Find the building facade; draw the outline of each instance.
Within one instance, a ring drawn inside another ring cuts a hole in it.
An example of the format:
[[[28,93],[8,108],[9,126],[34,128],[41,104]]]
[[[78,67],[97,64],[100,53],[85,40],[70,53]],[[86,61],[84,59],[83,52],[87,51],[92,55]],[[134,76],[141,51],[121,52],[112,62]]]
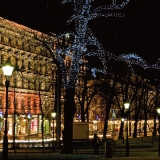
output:
[[[46,134],[50,133],[50,113],[53,109],[54,103],[54,75],[55,67],[52,62],[52,59],[48,51],[43,46],[41,42],[35,39],[35,36],[40,39],[45,37],[46,35],[40,32],[31,29],[0,17],[0,66],[9,61],[14,68],[13,74],[10,78],[10,81],[8,97],[8,135],[11,136],[15,133],[16,135],[20,134],[23,135],[37,133],[41,134],[42,130],[42,125],[41,124],[43,120],[44,133]],[[5,77],[4,76],[1,67],[0,70],[0,132],[3,136],[4,126],[4,116],[6,105]],[[42,119],[42,112],[44,116],[42,121]]]

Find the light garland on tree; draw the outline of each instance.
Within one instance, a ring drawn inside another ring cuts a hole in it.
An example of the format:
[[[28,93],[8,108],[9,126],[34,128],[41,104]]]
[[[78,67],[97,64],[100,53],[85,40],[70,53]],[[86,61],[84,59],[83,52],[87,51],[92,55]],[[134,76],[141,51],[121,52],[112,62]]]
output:
[[[152,65],[152,68],[156,69],[160,69],[160,65],[159,67],[160,62],[160,58],[159,58],[156,63]]]
[[[107,66],[106,57],[116,60],[121,61],[126,61],[128,65],[132,72],[134,72],[132,65],[138,65],[145,69],[153,67],[155,68],[159,68],[159,64],[160,60],[158,60],[157,64],[151,66],[143,59],[136,54],[132,53],[127,54],[123,54],[119,56],[117,56],[109,52],[106,52],[93,34],[90,28],[87,27],[89,20],[99,17],[124,17],[124,15],[120,13],[109,13],[103,14],[99,13],[100,11],[105,10],[109,11],[112,10],[120,10],[124,8],[129,2],[131,0],[125,0],[127,1],[120,3],[122,4],[117,4],[117,0],[112,0],[112,4],[107,6],[101,6],[91,11],[91,2],[95,1],[93,0],[84,0],[86,1],[78,0],[63,0],[62,3],[63,4],[70,2],[74,4],[74,10],[75,12],[73,16],[71,16],[67,22],[70,23],[75,20],[75,32],[73,33],[66,34],[66,33],[58,35],[56,38],[57,39],[63,40],[64,37],[68,37],[68,39],[70,34],[73,38],[73,41],[71,45],[72,46],[64,46],[67,47],[63,49],[58,47],[56,48],[55,53],[56,58],[60,65],[61,70],[65,88],[75,88],[80,68],[80,64],[83,64],[83,57],[95,56],[99,58],[101,61],[103,65],[103,70],[94,68],[91,68],[92,73],[93,77],[96,77],[96,73],[98,72],[106,74],[107,72]],[[90,51],[86,48],[90,45],[94,46],[98,49]],[[70,68],[67,62],[67,58],[69,58],[71,62],[70,63]]]
[[[124,16],[120,13],[110,13],[104,14],[98,13],[102,10],[114,10],[121,9],[130,1],[128,0],[126,1],[121,4],[117,5],[115,0],[112,1],[112,5],[103,7],[100,7],[91,11],[91,2],[93,2],[93,0],[84,0],[86,1],[78,0],[63,0],[62,3],[63,4],[70,2],[74,4],[74,10],[75,12],[73,16],[71,16],[67,22],[70,23],[75,20],[75,31],[74,33],[70,33],[72,36],[74,40],[72,45],[68,46],[64,49],[57,47],[55,52],[55,56],[57,60],[60,64],[60,66],[65,88],[75,88],[76,86],[76,79],[77,81],[80,66],[78,66],[82,63],[83,55],[88,56],[98,56],[101,61],[104,67],[104,69],[102,70],[94,68],[91,69],[92,73],[92,74],[95,78],[97,72],[106,73],[107,68],[106,57],[107,56],[111,58],[117,59],[117,57],[110,53],[105,51],[102,46],[98,41],[96,37],[93,35],[92,31],[87,27],[89,20],[99,17],[122,17]],[[96,46],[97,48],[96,50],[92,51],[88,51],[87,48],[88,45]],[[64,37],[66,37],[66,33],[64,34],[60,34],[55,38],[63,40]],[[67,58],[70,58],[71,62],[72,62],[70,67],[68,67],[67,62]],[[67,37],[69,36],[68,34]]]
[[[118,59],[119,61],[123,61],[127,62],[129,67],[134,74],[134,70],[132,66],[133,65],[137,65],[141,66],[144,70],[148,68],[149,68],[153,67],[146,62],[146,61],[136,54],[134,53],[131,53],[127,54],[123,54],[119,56],[118,55]]]

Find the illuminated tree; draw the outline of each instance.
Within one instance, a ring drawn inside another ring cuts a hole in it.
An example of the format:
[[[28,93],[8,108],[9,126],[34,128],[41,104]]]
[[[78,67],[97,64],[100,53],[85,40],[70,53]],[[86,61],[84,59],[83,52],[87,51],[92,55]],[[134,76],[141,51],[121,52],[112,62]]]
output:
[[[111,58],[123,61],[127,58],[123,54],[121,57],[117,57],[109,52],[106,52],[93,34],[88,26],[88,22],[93,19],[99,17],[123,17],[124,15],[120,13],[113,13],[112,11],[121,9],[128,4],[129,0],[127,0],[120,4],[116,4],[116,0],[112,0],[112,4],[107,6],[101,6],[91,11],[91,3],[94,0],[63,0],[62,3],[64,4],[70,2],[74,4],[74,15],[69,18],[68,23],[75,21],[75,31],[73,32],[61,34],[53,38],[53,40],[49,39],[48,45],[51,48],[55,58],[59,63],[61,71],[63,81],[66,94],[65,95],[64,114],[63,149],[63,153],[73,153],[72,137],[73,139],[73,119],[76,109],[74,99],[76,84],[80,68],[80,64],[85,63],[85,58],[93,56],[101,60],[102,67],[98,68],[94,67],[89,69],[92,71],[92,75],[95,77],[98,72],[106,74],[107,72],[107,67],[106,58]],[[58,46],[52,49],[52,42],[57,40],[59,41],[64,39],[67,41],[64,43],[72,42],[62,48]],[[99,13],[103,10],[109,11],[110,13],[103,14]],[[90,68],[85,68],[88,69]]]

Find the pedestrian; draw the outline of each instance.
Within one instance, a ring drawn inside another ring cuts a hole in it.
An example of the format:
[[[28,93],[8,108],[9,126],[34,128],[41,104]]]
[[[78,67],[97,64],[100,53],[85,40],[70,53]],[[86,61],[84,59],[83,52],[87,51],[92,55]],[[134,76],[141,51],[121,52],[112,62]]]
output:
[[[21,130],[20,128],[18,138],[21,139]]]
[[[93,150],[94,148],[94,154],[98,154],[99,146],[99,142],[100,144],[99,138],[95,132],[93,139],[92,140]]]

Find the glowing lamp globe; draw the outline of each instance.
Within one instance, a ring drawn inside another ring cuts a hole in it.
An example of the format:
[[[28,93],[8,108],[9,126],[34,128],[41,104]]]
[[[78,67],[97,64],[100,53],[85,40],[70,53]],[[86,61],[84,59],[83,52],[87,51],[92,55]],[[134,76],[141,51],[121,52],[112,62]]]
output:
[[[4,76],[11,76],[13,71],[14,67],[8,64],[7,64],[3,66],[2,67],[2,68]]]
[[[157,107],[157,112],[160,116],[160,107],[158,109]]]
[[[130,106],[130,103],[126,101],[124,104],[125,109],[128,110]]]
[[[56,112],[52,112],[51,115],[54,119],[56,115]]]

